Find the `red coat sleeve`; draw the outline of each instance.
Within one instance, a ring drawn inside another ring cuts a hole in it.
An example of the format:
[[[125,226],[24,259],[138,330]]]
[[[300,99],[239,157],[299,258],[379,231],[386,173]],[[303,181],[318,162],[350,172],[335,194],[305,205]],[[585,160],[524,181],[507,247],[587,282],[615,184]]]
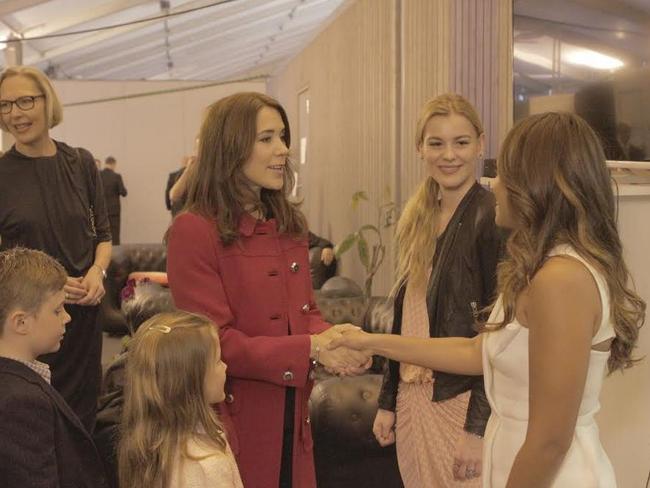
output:
[[[212,223],[194,214],[185,213],[175,219],[170,231],[168,241],[167,272],[172,295],[177,308],[206,315],[218,325],[221,342],[222,356],[228,367],[228,376],[268,382],[284,386],[304,387],[308,380],[309,366],[310,339],[308,335],[278,336],[258,336],[250,337],[233,327],[234,315],[228,302],[219,268],[217,255],[218,251],[216,229]],[[292,379],[286,380],[286,371],[292,371]],[[316,331],[321,328],[314,324]]]

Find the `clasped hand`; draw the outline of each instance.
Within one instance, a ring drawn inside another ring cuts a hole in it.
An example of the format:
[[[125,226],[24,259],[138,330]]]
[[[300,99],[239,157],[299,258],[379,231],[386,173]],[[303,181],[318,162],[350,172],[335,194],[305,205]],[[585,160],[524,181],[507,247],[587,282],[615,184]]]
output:
[[[66,304],[75,304],[85,306],[97,305],[105,293],[103,282],[103,277],[100,269],[93,265],[88,271],[84,277],[68,277],[64,288]]]
[[[356,375],[365,372],[372,362],[372,355],[366,351],[360,350],[354,350],[347,347],[340,347],[333,348],[329,345],[341,338],[344,333],[359,330],[359,328],[351,324],[340,324],[333,326],[320,334],[312,336],[312,343],[316,346],[319,351],[316,358],[325,368],[330,373],[341,375]]]
[[[332,350],[336,350],[340,348],[344,348],[357,351],[362,351],[371,356],[372,352],[366,343],[367,343],[366,338],[370,337],[369,333],[362,331],[359,327],[353,326],[351,327],[347,327],[340,329],[336,337],[332,338],[332,339],[327,346],[327,349]]]

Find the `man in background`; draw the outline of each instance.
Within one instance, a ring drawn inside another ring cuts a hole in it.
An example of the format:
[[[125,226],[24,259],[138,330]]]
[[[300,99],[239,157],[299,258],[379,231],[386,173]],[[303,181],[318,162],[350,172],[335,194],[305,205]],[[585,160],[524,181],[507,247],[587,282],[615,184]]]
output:
[[[167,209],[170,210],[173,218],[182,210],[186,199],[187,188],[192,166],[196,158],[193,156],[184,156],[182,160],[180,169],[169,174],[165,194],[165,201]]]
[[[124,185],[121,174],[115,172],[116,162],[115,157],[108,156],[105,161],[104,168],[100,173],[105,196],[106,206],[109,221],[112,235],[113,245],[120,245],[120,239],[121,207],[120,201],[120,197],[127,197],[127,190]]]

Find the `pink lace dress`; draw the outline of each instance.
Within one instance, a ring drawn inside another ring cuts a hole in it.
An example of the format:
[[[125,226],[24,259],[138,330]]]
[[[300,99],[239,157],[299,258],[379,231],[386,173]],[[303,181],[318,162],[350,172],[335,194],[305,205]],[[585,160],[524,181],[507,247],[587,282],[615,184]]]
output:
[[[439,402],[432,402],[434,383],[432,371],[424,368],[401,362],[396,412],[396,444],[399,467],[405,488],[443,488],[452,487],[477,488],[481,486],[481,477],[463,481],[454,480],[453,473],[454,454],[456,443],[462,433],[469,401],[470,391],[445,401]],[[404,300],[402,323],[402,336],[429,337],[429,323],[426,305],[425,289],[408,285]]]

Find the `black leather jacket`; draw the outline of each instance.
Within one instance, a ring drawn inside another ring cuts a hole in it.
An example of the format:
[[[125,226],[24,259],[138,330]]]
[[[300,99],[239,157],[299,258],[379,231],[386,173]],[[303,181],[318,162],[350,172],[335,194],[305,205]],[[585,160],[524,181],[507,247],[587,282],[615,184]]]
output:
[[[439,240],[427,292],[427,304],[431,337],[472,337],[477,334],[475,324],[481,310],[494,301],[496,288],[496,268],[503,246],[503,232],[495,226],[495,201],[492,194],[476,183],[466,194],[449,222],[443,238]],[[471,389],[471,394],[464,429],[469,432],[482,436],[490,414],[490,408],[485,394],[483,376],[469,376],[435,372],[435,386],[432,400],[436,402],[449,399]],[[390,361],[379,398],[379,408],[394,411],[399,381],[399,362]],[[394,318],[392,334],[401,334],[402,308],[406,287],[405,283],[399,291],[395,301]]]

